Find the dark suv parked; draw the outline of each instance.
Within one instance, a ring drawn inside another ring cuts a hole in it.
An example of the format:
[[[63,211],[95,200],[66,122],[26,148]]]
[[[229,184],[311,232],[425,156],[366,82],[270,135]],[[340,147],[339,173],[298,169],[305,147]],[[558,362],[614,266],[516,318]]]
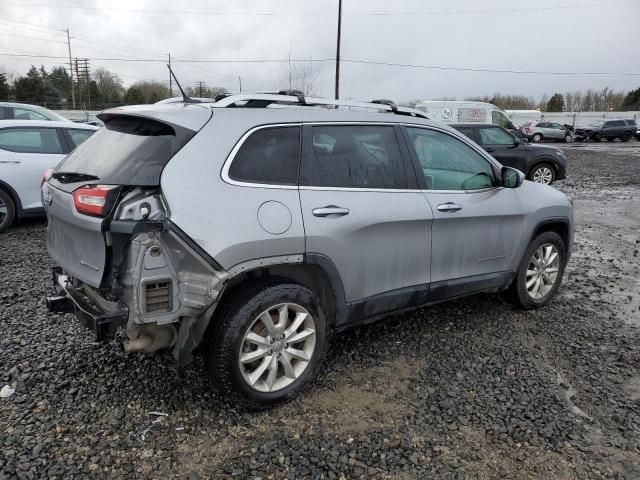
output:
[[[551,146],[527,144],[501,127],[491,124],[481,124],[471,123],[451,125],[456,129],[477,143],[503,165],[515,168],[525,173],[528,179],[538,183],[549,184],[566,177],[566,157],[562,150]]]
[[[603,138],[611,142],[619,137],[621,141],[626,142],[630,140],[637,133],[637,126],[635,120],[631,119],[623,120],[613,120],[599,121],[592,125],[584,127],[577,127],[574,132],[577,140],[592,140],[599,143]]]

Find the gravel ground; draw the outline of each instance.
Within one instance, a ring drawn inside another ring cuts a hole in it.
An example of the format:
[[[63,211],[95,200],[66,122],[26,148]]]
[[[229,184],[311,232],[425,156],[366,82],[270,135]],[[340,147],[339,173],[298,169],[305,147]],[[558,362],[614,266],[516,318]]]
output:
[[[49,292],[50,277],[43,222],[27,223],[0,237],[0,385],[11,384],[17,393],[0,401],[0,478],[76,478],[80,477],[183,478],[387,478],[408,480],[422,478],[640,478],[640,466],[640,142],[625,144],[567,146],[570,178],[558,185],[576,201],[577,244],[560,293],[550,307],[527,313],[508,308],[497,295],[480,295],[408,314],[347,333],[336,341],[318,381],[301,398],[268,412],[246,413],[209,391],[200,360],[177,374],[142,354],[124,355],[113,345],[97,344],[73,317],[47,314],[42,298]]]

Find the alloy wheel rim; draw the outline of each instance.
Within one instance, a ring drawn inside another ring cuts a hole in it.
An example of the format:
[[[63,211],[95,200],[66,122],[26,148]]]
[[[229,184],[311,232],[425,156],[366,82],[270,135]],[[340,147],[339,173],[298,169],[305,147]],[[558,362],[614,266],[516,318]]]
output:
[[[536,134],[536,135],[533,136],[534,143],[535,142],[540,142],[541,138],[541,136]]]
[[[557,247],[550,243],[546,243],[537,248],[530,259],[527,269],[526,276],[526,285],[527,291],[530,297],[537,300],[544,298],[552,289],[557,282],[560,266],[560,255]]]
[[[553,174],[550,168],[546,167],[539,167],[534,173],[533,180],[537,183],[547,184],[547,185],[551,183],[553,178]]]
[[[0,224],[1,226],[4,222],[8,214],[8,208],[4,201],[0,198]]]
[[[241,374],[247,385],[258,391],[268,393],[283,389],[299,378],[309,365],[315,349],[316,341],[316,326],[312,315],[302,306],[291,303],[283,303],[272,306],[259,314],[245,333],[241,343],[238,359]]]

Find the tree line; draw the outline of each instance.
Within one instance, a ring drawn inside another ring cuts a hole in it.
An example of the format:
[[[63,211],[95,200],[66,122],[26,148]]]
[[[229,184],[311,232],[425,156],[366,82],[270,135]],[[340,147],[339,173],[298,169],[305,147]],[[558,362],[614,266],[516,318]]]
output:
[[[567,111],[571,112],[592,111],[635,111],[640,110],[640,88],[627,92],[621,91],[615,92],[608,87],[599,90],[591,89],[584,91],[577,91],[562,93],[554,93],[551,97],[544,95],[537,101],[532,97],[521,95],[505,95],[497,93],[492,96],[487,95],[467,97],[463,100],[470,101],[479,101],[493,104],[504,110],[539,110],[543,112],[560,112]],[[420,100],[413,100],[406,104],[413,107]],[[456,98],[446,97],[437,100],[456,100]]]
[[[87,78],[82,75],[74,76],[75,103],[76,109],[99,110],[116,106],[153,103],[170,97],[169,89],[163,82],[152,80],[138,81],[126,88],[118,75],[104,68],[96,68]],[[71,76],[63,66],[54,67],[48,72],[44,66],[36,67],[32,65],[26,75],[17,77],[11,81],[6,73],[0,73],[0,101],[13,101],[40,105],[50,109],[72,110]],[[212,98],[228,91],[221,87],[207,87],[197,92],[199,96]],[[194,89],[188,86],[185,91],[189,95],[196,95]],[[174,95],[179,94],[174,90]]]

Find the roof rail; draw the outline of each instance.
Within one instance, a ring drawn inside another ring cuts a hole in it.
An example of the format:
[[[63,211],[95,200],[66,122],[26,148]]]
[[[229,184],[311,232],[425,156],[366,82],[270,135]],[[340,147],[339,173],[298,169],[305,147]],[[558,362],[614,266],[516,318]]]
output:
[[[272,104],[289,104],[305,106],[326,106],[358,108],[365,108],[386,111],[396,114],[403,115],[412,116],[429,119],[428,115],[424,112],[415,109],[403,107],[398,107],[394,101],[383,99],[374,100],[370,102],[350,101],[327,99],[311,97],[305,97],[301,91],[295,90],[286,90],[275,93],[242,93],[227,96],[210,105],[215,108],[232,108],[236,107],[251,108],[265,108]]]

